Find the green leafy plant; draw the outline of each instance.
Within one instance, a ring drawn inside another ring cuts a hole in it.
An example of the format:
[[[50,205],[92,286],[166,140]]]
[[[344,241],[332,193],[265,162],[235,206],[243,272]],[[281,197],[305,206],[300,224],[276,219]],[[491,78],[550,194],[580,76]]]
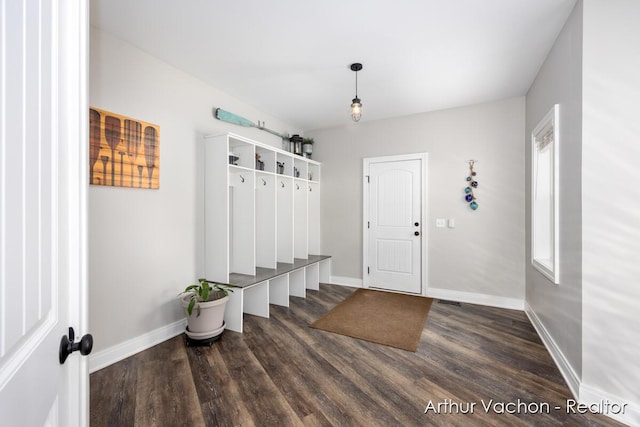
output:
[[[302,143],[303,145],[308,144],[314,144],[314,139],[312,138],[303,138],[303,142]]]
[[[192,314],[194,307],[197,309],[197,316],[200,316],[200,307],[196,303],[203,302],[212,301],[223,298],[233,291],[229,285],[207,280],[199,277],[197,285],[188,285],[180,295],[191,294],[191,296],[187,310],[188,315]]]

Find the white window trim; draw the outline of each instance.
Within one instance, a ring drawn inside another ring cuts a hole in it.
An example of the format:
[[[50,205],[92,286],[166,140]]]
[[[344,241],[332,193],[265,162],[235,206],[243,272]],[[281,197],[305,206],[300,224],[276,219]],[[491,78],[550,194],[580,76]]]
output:
[[[559,198],[559,145],[560,141],[559,136],[559,105],[555,104],[551,110],[544,117],[531,133],[531,246],[531,262],[534,267],[555,284],[559,284],[560,273],[559,262]],[[536,141],[550,124],[553,126],[553,150],[552,154],[553,188],[553,195],[552,232],[553,255],[551,261],[551,266],[541,262],[535,258],[536,250],[536,231],[535,186],[536,180],[537,152]]]

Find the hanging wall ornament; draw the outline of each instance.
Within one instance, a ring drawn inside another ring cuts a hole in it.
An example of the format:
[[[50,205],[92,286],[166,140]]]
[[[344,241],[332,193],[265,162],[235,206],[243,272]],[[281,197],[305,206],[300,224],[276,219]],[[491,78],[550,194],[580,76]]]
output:
[[[469,203],[469,207],[473,210],[475,210],[479,207],[475,197],[474,190],[478,187],[478,183],[476,180],[476,173],[474,169],[475,160],[468,160],[469,168],[469,175],[466,179],[468,185],[465,189],[465,201]]]

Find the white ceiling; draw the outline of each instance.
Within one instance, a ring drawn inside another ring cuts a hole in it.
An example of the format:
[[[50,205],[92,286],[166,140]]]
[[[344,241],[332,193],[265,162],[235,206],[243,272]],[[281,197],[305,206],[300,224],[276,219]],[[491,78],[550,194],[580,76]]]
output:
[[[91,23],[217,88],[302,130],[306,130],[350,123],[349,106],[355,94],[355,73],[348,68],[352,62],[361,62],[364,68],[358,75],[358,94],[363,104],[363,121],[393,117],[491,101],[525,94],[575,3],[571,0],[318,0],[91,0]],[[247,117],[256,123],[261,117]]]

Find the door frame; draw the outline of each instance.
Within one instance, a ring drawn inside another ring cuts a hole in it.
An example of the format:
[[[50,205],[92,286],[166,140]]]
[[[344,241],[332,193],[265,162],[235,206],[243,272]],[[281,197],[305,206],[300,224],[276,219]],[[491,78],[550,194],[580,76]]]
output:
[[[362,284],[363,288],[370,288],[368,271],[369,261],[369,235],[368,231],[369,213],[369,175],[370,165],[374,163],[383,163],[410,160],[419,160],[421,167],[421,182],[422,186],[421,197],[421,288],[421,296],[427,296],[428,282],[428,214],[427,210],[428,192],[428,153],[418,153],[363,158],[363,179],[362,183],[363,197],[363,203],[362,207],[363,215],[362,231],[363,239],[363,245]]]

